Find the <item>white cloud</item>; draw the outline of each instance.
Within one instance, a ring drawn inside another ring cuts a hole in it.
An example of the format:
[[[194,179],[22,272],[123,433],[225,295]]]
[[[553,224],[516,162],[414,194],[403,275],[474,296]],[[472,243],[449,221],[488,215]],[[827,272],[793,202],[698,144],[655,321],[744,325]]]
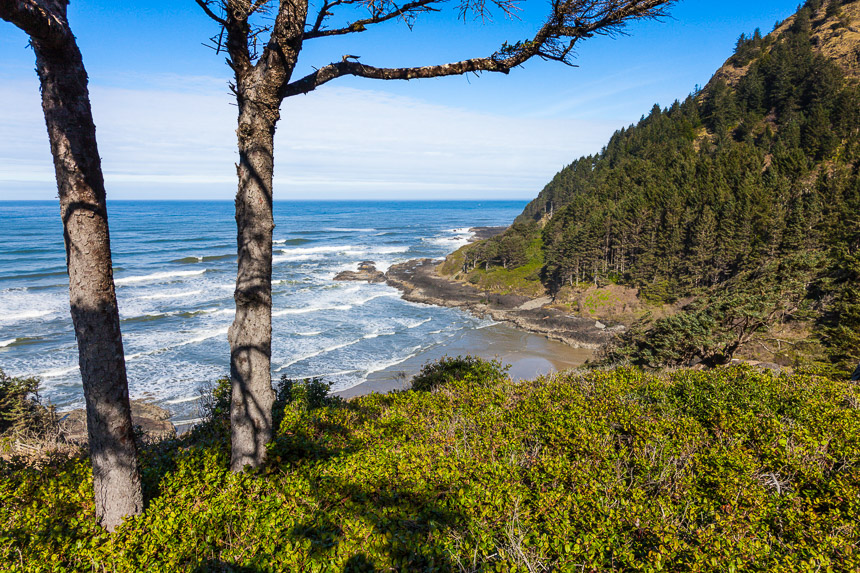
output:
[[[557,170],[580,155],[599,151],[617,123],[506,116],[444,106],[378,91],[325,86],[317,92],[285,100],[276,136],[275,191],[278,199],[361,198],[531,198]],[[235,184],[235,132],[236,110],[226,86],[211,78],[162,77],[141,80],[139,89],[92,86],[91,95],[109,196],[116,198],[231,198]],[[36,82],[7,82],[0,87],[2,107],[16,111],[0,118],[0,199],[19,199],[21,189],[45,188],[42,198],[54,198],[53,173]]]

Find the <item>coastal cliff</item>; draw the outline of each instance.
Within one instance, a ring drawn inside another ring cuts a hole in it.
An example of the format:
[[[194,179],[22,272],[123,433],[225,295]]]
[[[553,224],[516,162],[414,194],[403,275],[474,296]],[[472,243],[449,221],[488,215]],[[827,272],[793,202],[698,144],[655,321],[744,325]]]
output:
[[[631,327],[619,338],[617,360],[652,367],[726,364],[737,358],[795,366],[824,361],[843,369],[854,367],[860,359],[860,308],[857,217],[860,208],[860,87],[858,83],[860,0],[813,0],[768,33],[757,30],[739,37],[733,53],[705,87],[666,107],[655,105],[637,124],[618,130],[600,153],[576,159],[557,174],[504,233],[466,246],[449,256],[438,273],[488,292],[552,298],[552,307],[562,312]]]

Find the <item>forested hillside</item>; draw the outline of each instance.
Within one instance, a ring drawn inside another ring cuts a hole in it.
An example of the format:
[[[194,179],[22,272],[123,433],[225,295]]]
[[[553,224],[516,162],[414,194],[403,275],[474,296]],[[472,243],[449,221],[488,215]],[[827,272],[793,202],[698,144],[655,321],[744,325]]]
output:
[[[638,361],[654,365],[684,363],[695,360],[723,363],[754,333],[778,323],[801,319],[813,324],[814,336],[830,359],[847,363],[858,357],[860,316],[857,280],[860,276],[860,187],[857,170],[860,153],[860,91],[855,75],[860,47],[855,26],[860,25],[860,1],[808,0],[795,15],[764,37],[759,30],[739,38],[735,52],[706,87],[664,109],[657,105],[636,125],[616,132],[601,154],[580,158],[558,173],[503,237],[471,247],[465,254],[464,270],[530,265],[541,270],[532,274],[551,293],[584,285],[619,284],[637,288],[642,299],[654,303],[669,303],[695,296],[695,300],[683,308],[680,324],[639,324],[654,339],[653,327],[670,328],[665,348],[641,350],[642,339],[625,341]],[[692,347],[676,352],[672,345],[692,340]],[[539,257],[530,256],[528,246],[541,245]]]

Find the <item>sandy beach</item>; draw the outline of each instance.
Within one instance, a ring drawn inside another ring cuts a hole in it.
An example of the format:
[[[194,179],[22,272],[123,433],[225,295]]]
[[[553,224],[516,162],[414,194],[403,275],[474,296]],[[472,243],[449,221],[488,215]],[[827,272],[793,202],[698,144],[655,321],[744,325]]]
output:
[[[446,356],[470,355],[497,360],[510,367],[509,374],[513,380],[531,379],[555,371],[560,371],[581,366],[609,339],[617,328],[610,328],[594,320],[568,314],[550,307],[550,298],[531,299],[516,295],[502,295],[481,290],[471,285],[451,280],[438,274],[436,268],[442,261],[429,259],[416,259],[391,266],[384,276],[387,283],[400,291],[403,298],[412,302],[441,306],[458,307],[475,315],[494,319],[497,323],[484,328],[462,332],[453,340],[427,349],[394,366],[370,374],[365,382],[336,394],[345,398],[377,392],[381,393],[410,388],[412,376],[418,373],[423,365]],[[485,239],[503,231],[504,227],[472,228],[473,240]],[[357,277],[346,280],[361,280]]]
[[[382,393],[410,388],[411,379],[425,363],[437,360],[444,356],[471,355],[489,359],[496,359],[510,367],[509,374],[513,380],[531,379],[554,371],[561,371],[579,366],[592,356],[594,350],[583,348],[574,348],[563,343],[501,323],[479,329],[464,331],[455,340],[431,348],[392,367],[369,375],[366,382],[336,394],[345,398],[377,392]]]

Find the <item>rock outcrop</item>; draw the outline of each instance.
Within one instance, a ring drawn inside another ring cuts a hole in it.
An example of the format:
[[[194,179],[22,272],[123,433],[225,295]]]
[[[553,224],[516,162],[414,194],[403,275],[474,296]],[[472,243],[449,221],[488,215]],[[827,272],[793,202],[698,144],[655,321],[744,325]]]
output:
[[[561,341],[573,347],[595,349],[600,347],[611,338],[610,328],[598,328],[593,319],[575,316],[549,306],[551,299],[547,298],[532,299],[522,296],[510,294],[506,295],[484,291],[471,285],[449,280],[439,275],[435,268],[442,262],[430,259],[417,259],[391,266],[386,276],[388,284],[400,290],[405,300],[433,305],[463,308],[479,316],[485,316],[497,321],[504,321],[524,330],[546,336],[552,339]]]
[[[144,441],[149,442],[176,437],[176,429],[170,421],[170,412],[154,404],[141,400],[131,400],[131,411],[133,425],[140,428]],[[88,442],[86,415],[85,409],[78,409],[60,415],[60,432],[67,442],[83,446]]]
[[[359,264],[357,271],[344,271],[337,274],[333,280],[340,281],[364,281],[372,283],[378,283],[385,282],[386,278],[384,273],[377,270],[373,261],[364,261]]]

